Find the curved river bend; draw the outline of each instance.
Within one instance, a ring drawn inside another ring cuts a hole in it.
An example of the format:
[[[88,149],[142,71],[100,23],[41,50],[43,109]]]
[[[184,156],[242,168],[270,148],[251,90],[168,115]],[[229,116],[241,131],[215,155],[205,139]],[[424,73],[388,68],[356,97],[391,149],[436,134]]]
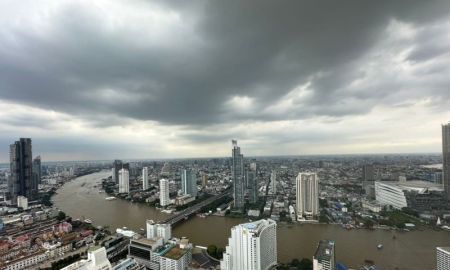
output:
[[[337,260],[351,267],[361,266],[366,258],[373,261],[384,270],[430,270],[435,269],[435,246],[450,246],[450,232],[428,230],[403,233],[381,230],[347,230],[335,225],[279,225],[277,234],[278,260],[285,263],[295,258],[312,258],[318,241],[322,239],[332,239],[336,241],[336,252]],[[121,200],[105,201],[106,193],[99,193],[101,179],[109,176],[111,172],[100,172],[77,178],[63,186],[53,198],[54,205],[74,218],[91,218],[95,225],[109,226],[114,232],[117,227],[127,227],[136,231],[145,227],[145,220],[150,219],[158,220],[163,218],[167,215],[151,207]],[[178,237],[185,236],[198,245],[215,244],[219,246],[226,246],[231,227],[246,220],[212,216],[207,218],[192,218],[174,228],[173,235]],[[382,251],[375,248],[380,242],[384,245]],[[392,239],[394,234],[397,239]]]

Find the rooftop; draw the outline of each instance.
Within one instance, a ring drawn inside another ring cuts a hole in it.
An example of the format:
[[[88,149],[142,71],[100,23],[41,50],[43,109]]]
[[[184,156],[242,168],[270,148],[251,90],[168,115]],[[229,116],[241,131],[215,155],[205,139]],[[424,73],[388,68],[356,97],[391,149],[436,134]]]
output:
[[[330,240],[321,240],[314,255],[314,258],[318,259],[320,261],[324,261],[322,260],[329,261],[333,255],[334,251],[335,242]]]
[[[187,251],[178,247],[179,246],[176,246],[172,248],[167,252],[162,256],[173,260],[178,260],[183,257],[184,253],[185,255]]]
[[[416,180],[412,180],[410,181],[403,182],[393,181],[381,181],[380,183],[389,185],[400,188],[400,189],[408,191],[413,191],[422,192],[426,190],[433,191],[443,191],[443,188],[441,184],[438,184],[426,181]]]

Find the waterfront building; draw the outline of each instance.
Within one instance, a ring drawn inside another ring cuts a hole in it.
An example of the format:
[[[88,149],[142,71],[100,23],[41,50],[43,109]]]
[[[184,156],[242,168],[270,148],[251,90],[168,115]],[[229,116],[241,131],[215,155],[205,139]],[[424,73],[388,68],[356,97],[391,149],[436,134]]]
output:
[[[41,158],[42,157],[38,156],[33,160],[32,170],[33,174],[33,182],[36,189],[36,190],[38,189],[38,185],[41,184],[42,171],[41,166]]]
[[[321,240],[319,243],[317,248],[313,257],[313,270],[335,270],[336,268],[335,253],[335,243],[334,241],[326,240]]]
[[[162,242],[162,238],[156,238],[150,239],[143,238],[139,239],[133,239],[130,241],[128,257],[135,259],[140,264],[145,266],[149,269],[170,270],[186,270],[192,259],[192,244],[186,244],[187,239],[183,239],[178,243],[173,241],[165,243]]]
[[[147,190],[149,188],[148,175],[148,167],[143,167],[142,172],[142,176],[143,190]]]
[[[447,200],[450,200],[450,121],[447,125],[442,125],[442,138],[443,160],[443,166],[442,170],[443,174],[443,185],[447,198]]]
[[[437,266],[436,270],[446,270],[450,269],[450,247],[437,247],[436,249],[437,255],[436,259],[437,263]]]
[[[270,219],[265,220],[259,220],[254,222],[236,225],[231,230],[231,236],[228,241],[223,257],[220,263],[221,270],[265,270],[270,269],[277,264],[277,255],[276,222]]]
[[[146,269],[144,265],[139,265],[134,258],[127,258],[123,260],[122,260],[116,265],[113,268],[113,270],[144,270]]]
[[[61,269],[63,270],[111,270],[112,268],[110,263],[108,259],[105,247],[93,246],[88,251],[88,259],[83,259]]]
[[[317,218],[319,211],[319,196],[318,183],[319,179],[316,173],[299,173],[296,179],[296,196],[297,218],[299,220],[303,220],[307,219],[309,220]]]
[[[446,203],[443,190],[441,185],[425,181],[409,181],[405,182],[391,181],[375,181],[375,198],[378,203],[382,205],[389,205],[397,209],[401,209],[407,207],[417,210],[425,210],[440,209],[444,207]]]
[[[237,140],[232,140],[232,175],[233,187],[234,209],[243,209],[244,205],[244,166],[244,158],[241,153],[240,148],[237,144]]]
[[[250,169],[250,170],[246,172],[246,177],[248,188],[248,193],[249,197],[248,198],[250,203],[254,204],[255,203],[258,201],[258,186],[256,173],[257,172]]]
[[[114,160],[113,165],[113,171],[112,180],[116,182],[117,185],[119,182],[119,172],[121,169],[125,169],[129,171],[130,170],[130,166],[129,163],[124,163],[120,160]]]
[[[146,223],[147,234],[147,238],[150,239],[159,237],[163,239],[164,242],[167,242],[172,237],[171,234],[171,225],[169,224],[160,224],[156,223],[152,220],[147,220]]]
[[[129,172],[128,170],[123,168],[119,172],[119,193],[129,193]]]
[[[183,195],[176,197],[175,201],[175,205],[180,206],[182,206],[192,202],[195,201],[195,198],[190,195]]]
[[[197,180],[195,174],[190,169],[186,169],[182,171],[181,176],[181,188],[182,194],[186,195],[190,195],[195,198],[197,195]]]
[[[167,179],[161,179],[160,182],[160,205],[164,207],[170,204],[169,187],[169,180]]]
[[[271,192],[272,194],[276,194],[277,192],[277,175],[276,171],[273,171],[272,170],[270,179],[271,183]]]
[[[33,183],[32,162],[32,143],[30,138],[20,138],[20,140],[10,145],[10,174],[8,184],[8,189],[13,203],[17,203],[17,197],[22,196],[26,197],[31,200],[37,195],[37,186]]]

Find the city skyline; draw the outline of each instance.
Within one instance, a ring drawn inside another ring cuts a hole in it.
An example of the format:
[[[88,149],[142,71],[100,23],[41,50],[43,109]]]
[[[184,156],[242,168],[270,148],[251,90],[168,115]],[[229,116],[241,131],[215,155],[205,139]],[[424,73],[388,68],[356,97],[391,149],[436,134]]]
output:
[[[94,5],[87,1],[42,1],[38,3],[22,1],[0,3],[2,30],[0,34],[0,108],[0,162],[7,162],[9,142],[18,137],[32,137],[36,146],[34,151],[42,156],[43,160],[92,160],[142,158],[173,158],[227,156],[229,139],[237,138],[245,148],[247,156],[267,156],[276,155],[440,152],[441,145],[439,125],[450,121],[449,102],[449,42],[445,37],[450,28],[449,2],[443,1],[424,1],[362,3],[357,1],[340,3],[298,1],[281,6],[268,1],[259,2],[260,8],[255,9],[252,3],[211,3],[195,1],[181,5],[157,1],[147,2],[99,1]]]

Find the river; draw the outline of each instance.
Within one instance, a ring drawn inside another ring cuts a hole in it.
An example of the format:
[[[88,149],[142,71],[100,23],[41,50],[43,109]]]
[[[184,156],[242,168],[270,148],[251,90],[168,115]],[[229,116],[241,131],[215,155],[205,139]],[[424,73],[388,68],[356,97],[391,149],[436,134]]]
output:
[[[346,230],[336,225],[296,224],[291,226],[283,225],[278,225],[277,236],[278,260],[285,263],[295,258],[312,258],[318,241],[322,239],[331,239],[336,241],[336,260],[354,268],[362,264],[366,258],[373,261],[384,270],[430,270],[435,269],[436,246],[450,246],[450,232],[429,230],[405,232],[396,232],[384,230]],[[90,218],[97,225],[109,226],[114,232],[116,228],[125,226],[135,231],[145,227],[145,219],[159,220],[168,216],[155,209],[144,205],[121,200],[106,201],[107,194],[98,192],[102,178],[109,176],[111,172],[100,172],[77,178],[63,186],[53,198],[54,205],[74,218]],[[193,217],[175,227],[172,234],[177,237],[187,236],[194,244],[205,246],[212,244],[224,247],[230,234],[231,227],[246,220],[212,216],[205,218]],[[381,242],[384,246],[380,251],[375,247]],[[393,235],[397,236],[394,240]]]

